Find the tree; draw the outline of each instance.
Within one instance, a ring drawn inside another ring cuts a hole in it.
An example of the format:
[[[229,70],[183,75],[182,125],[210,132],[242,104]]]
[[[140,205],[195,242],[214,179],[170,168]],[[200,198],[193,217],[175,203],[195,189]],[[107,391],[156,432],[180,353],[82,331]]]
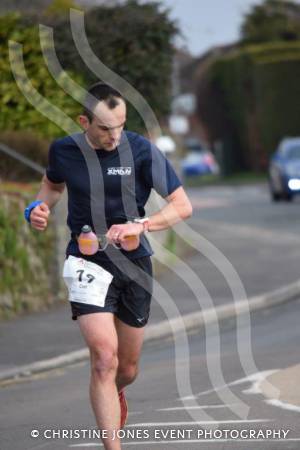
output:
[[[250,13],[246,15],[241,28],[242,42],[245,44],[258,43],[274,41],[290,41],[300,39],[300,5],[292,1],[284,0],[265,0],[262,4],[254,6]]]
[[[154,2],[141,4],[134,0],[130,0],[125,3],[109,6],[103,5],[88,10],[85,15],[85,23],[87,38],[94,53],[104,64],[123,78],[142,94],[149,103],[157,116],[159,120],[169,113],[171,93],[171,76],[174,50],[173,38],[177,32],[176,24],[168,18],[168,11],[161,9],[161,5]],[[61,63],[64,68],[83,75],[88,85],[98,80],[89,70],[83,62],[75,46],[70,27],[69,21],[56,21],[53,25],[56,51]],[[143,124],[141,119],[131,107],[129,110],[127,126],[143,132]]]
[[[68,15],[69,13],[70,8],[77,8],[78,10],[78,5],[72,0],[53,0],[52,2],[45,11],[46,16],[47,15],[54,16]]]
[[[5,16],[0,16],[0,70],[1,74],[0,93],[1,114],[0,117],[0,130],[24,130],[31,131],[41,136],[48,137],[60,136],[63,132],[60,128],[39,112],[31,105],[20,91],[16,84],[11,65],[11,59],[17,59],[12,51],[10,59],[8,41],[15,41],[23,46],[22,51],[22,55],[27,76],[30,82],[40,95],[66,113],[69,117],[74,118],[80,111],[80,105],[71,97],[66,95],[64,90],[60,88],[49,72],[43,57],[40,46],[38,26],[24,26],[19,16],[15,14],[10,14]],[[68,72],[69,76],[73,78],[79,84],[84,84],[82,77],[74,72]],[[58,80],[63,82],[66,78],[64,73],[61,72]],[[63,129],[66,124],[61,123]]]

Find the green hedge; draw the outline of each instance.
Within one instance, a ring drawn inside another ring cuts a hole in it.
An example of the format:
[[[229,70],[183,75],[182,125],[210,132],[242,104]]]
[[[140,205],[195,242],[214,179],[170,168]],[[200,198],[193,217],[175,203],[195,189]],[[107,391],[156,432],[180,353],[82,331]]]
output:
[[[300,102],[299,76],[300,72],[300,42],[279,42],[246,47],[231,52],[228,56],[219,58],[211,67],[210,72],[211,82],[219,94],[219,100],[223,105],[223,115],[230,118],[229,134],[234,132],[235,138],[232,144],[235,150],[231,157],[239,160],[240,169],[259,169],[265,166],[270,154],[274,151],[278,142],[285,135],[300,135],[300,122],[299,118]]]
[[[136,1],[130,1],[112,6],[101,6],[90,9],[85,13],[85,24],[88,40],[96,56],[108,67],[126,80],[145,97],[159,119],[169,113],[171,93],[171,77],[174,48],[172,40],[177,32],[176,25],[169,19],[168,14],[157,3],[140,4]],[[40,48],[38,22],[48,25],[54,29],[55,49],[61,65],[73,79],[85,88],[99,79],[88,70],[74,44],[69,19],[65,14],[53,15],[19,17],[16,13],[0,17],[0,50],[1,54],[0,65],[1,76],[0,95],[1,112],[0,121],[0,130],[26,130],[51,138],[65,134],[61,129],[34,109],[19,90],[13,76],[9,61],[8,40],[22,43],[25,66],[28,78],[38,92],[74,120],[81,111],[81,106],[68,95],[59,86],[48,71]],[[127,127],[140,132],[144,131],[143,120],[130,104]],[[62,72],[60,76],[63,83],[67,81]],[[62,129],[66,128],[66,121],[61,121]]]
[[[258,125],[260,131],[261,141],[268,154],[274,151],[280,139],[284,136],[289,136],[300,135],[300,51],[297,59],[269,62],[258,64],[255,68],[255,72],[257,103]]]
[[[13,41],[23,45],[23,53],[24,63],[28,78],[36,90],[44,97],[72,118],[75,119],[80,111],[80,106],[58,86],[57,82],[53,79],[46,66],[40,46],[39,39],[38,26],[29,26],[24,24],[19,16],[15,14],[11,14],[0,17],[0,70],[1,74],[0,95],[1,110],[0,121],[0,130],[26,130],[45,137],[53,137],[65,134],[60,127],[56,125],[34,108],[27,100],[18,87],[15,80],[10,65],[8,41]],[[69,74],[79,83],[84,84],[82,77],[71,72]],[[61,124],[62,128],[67,124],[63,122]],[[62,73],[60,78],[65,79]]]
[[[53,302],[53,279],[50,273],[53,273],[54,249],[53,243],[54,235],[53,229],[50,224],[46,232],[40,233],[31,229],[23,218],[23,209],[31,196],[13,191],[4,193],[1,188],[0,208],[0,319],[14,317],[12,316],[30,311],[43,310]]]

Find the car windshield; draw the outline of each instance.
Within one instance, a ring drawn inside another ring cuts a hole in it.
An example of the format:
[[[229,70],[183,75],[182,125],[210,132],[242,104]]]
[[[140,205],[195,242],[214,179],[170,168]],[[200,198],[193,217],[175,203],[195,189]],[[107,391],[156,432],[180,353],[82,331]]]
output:
[[[289,147],[286,151],[286,155],[287,159],[292,160],[300,159],[300,145],[296,145]]]
[[[192,152],[188,154],[186,158],[185,158],[187,162],[192,163],[202,161],[205,154],[202,152]]]

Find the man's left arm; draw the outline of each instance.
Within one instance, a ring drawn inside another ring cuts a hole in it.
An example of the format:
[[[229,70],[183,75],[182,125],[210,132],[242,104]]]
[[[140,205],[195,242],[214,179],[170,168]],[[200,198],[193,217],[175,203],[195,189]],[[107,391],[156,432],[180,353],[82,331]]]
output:
[[[182,220],[189,218],[192,214],[192,206],[190,201],[187,195],[182,186],[180,186],[168,196],[165,198],[167,203],[161,210],[154,214],[149,217],[148,227],[148,231],[158,231],[163,230],[173,225]]]
[[[150,216],[147,225],[147,229],[149,232],[163,230],[168,228],[182,220],[186,219],[192,215],[192,206],[182,186],[180,186],[165,198],[167,204],[159,211]],[[121,242],[126,239],[126,236],[133,235],[140,235],[144,230],[144,225],[140,223],[131,223],[127,224],[112,225],[106,236],[110,241]]]
[[[159,211],[150,216],[146,224],[140,223],[132,223],[124,225],[113,225],[108,232],[107,236],[109,240],[122,242],[125,237],[129,235],[138,235],[147,229],[149,232],[163,230],[172,226],[182,220],[186,219],[192,215],[192,206],[184,190],[178,177],[170,163],[158,149],[152,144],[150,149],[144,153],[144,163],[142,166],[142,172],[144,180],[147,186],[155,189],[156,192],[167,201],[167,204]]]

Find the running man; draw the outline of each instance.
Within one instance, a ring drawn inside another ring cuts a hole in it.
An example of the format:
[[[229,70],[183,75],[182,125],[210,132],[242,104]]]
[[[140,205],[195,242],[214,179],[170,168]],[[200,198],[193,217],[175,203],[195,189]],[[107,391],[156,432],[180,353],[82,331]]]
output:
[[[97,83],[89,89],[82,114],[79,119],[83,132],[56,140],[50,146],[48,167],[36,199],[25,209],[25,216],[35,230],[42,231],[46,229],[50,212],[61,196],[66,186],[68,193],[68,225],[71,231],[71,239],[67,247],[64,276],[69,289],[69,297],[72,313],[72,320],[76,320],[90,352],[90,400],[99,429],[108,431],[110,438],[103,438],[105,450],[121,450],[120,439],[112,439],[113,431],[124,427],[127,415],[127,405],[123,389],[136,378],[145,329],[149,316],[152,287],[152,274],[151,257],[153,253],[145,234],[166,229],[174,224],[191,216],[192,212],[191,204],[174,170],[158,149],[145,138],[135,133],[124,130],[126,119],[126,103],[120,93],[107,84]],[[97,235],[104,232],[110,245],[91,256],[83,255],[79,250],[77,239],[84,225],[89,225]],[[144,208],[153,187],[166,200],[166,204],[160,211],[146,218]],[[129,251],[115,247],[125,244],[127,236],[134,236],[140,239],[140,244],[135,250]]]

